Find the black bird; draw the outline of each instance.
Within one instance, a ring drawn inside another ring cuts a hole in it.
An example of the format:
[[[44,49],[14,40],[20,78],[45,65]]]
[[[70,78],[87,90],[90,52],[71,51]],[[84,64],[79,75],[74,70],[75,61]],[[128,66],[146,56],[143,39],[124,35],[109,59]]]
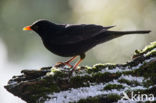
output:
[[[62,63],[71,67],[70,62],[74,60],[77,56],[80,56],[80,60],[75,64],[73,68],[76,69],[76,68],[85,57],[85,52],[97,45],[121,36],[129,34],[143,34],[151,32],[149,31],[151,30],[135,31],[110,31],[109,29],[115,26],[111,26],[105,27],[100,25],[88,24],[73,25],[67,24],[56,24],[51,22],[47,20],[39,20],[35,22],[30,26],[27,26],[22,29],[25,30],[32,30],[36,32],[41,38],[45,47],[53,53],[64,57],[73,57],[66,62]]]

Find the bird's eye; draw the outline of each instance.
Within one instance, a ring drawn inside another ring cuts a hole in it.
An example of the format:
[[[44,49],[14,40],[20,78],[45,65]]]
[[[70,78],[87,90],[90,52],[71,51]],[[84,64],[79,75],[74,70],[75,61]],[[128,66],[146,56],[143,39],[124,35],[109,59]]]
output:
[[[40,27],[36,25],[34,26],[33,27],[34,30],[38,30],[39,28]]]

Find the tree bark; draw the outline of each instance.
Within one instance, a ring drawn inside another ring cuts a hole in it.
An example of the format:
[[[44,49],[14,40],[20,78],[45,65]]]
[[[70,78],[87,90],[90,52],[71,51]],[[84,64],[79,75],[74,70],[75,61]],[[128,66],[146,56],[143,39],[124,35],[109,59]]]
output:
[[[39,70],[25,70],[21,71],[22,75],[17,76],[13,76],[5,87],[9,92],[29,103],[107,103],[128,101],[130,102],[137,99],[132,97],[132,93],[137,95],[136,97],[141,99],[141,95],[146,94],[148,98],[143,98],[148,101],[152,101],[151,99],[147,99],[152,95],[156,95],[156,42],[153,42],[142,50],[136,50],[131,61],[124,64],[96,64],[92,67],[80,67],[80,70],[76,70],[71,74],[72,69],[64,66],[56,67],[44,67]],[[129,101],[127,98],[123,100],[124,94],[122,93],[126,93],[129,98]]]

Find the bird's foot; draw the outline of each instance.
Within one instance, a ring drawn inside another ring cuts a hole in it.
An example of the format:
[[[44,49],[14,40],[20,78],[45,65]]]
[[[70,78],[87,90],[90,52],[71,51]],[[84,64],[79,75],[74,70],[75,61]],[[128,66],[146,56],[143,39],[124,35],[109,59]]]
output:
[[[65,62],[63,63],[71,68],[74,67],[70,64],[69,63],[69,62]]]
[[[72,65],[67,62],[59,62],[57,63],[56,63],[55,67],[62,67],[66,65],[71,68],[74,67]]]

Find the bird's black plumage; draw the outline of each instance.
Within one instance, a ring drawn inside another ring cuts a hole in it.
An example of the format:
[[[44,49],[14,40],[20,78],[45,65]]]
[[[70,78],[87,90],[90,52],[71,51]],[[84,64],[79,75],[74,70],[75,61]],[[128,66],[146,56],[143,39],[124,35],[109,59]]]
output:
[[[149,31],[126,31],[110,31],[109,29],[113,27],[114,26],[104,27],[100,25],[88,24],[75,25],[65,24],[59,25],[61,24],[56,24],[46,20],[40,20],[35,22],[31,25],[31,29],[35,31],[41,38],[45,47],[52,52],[60,56],[68,57],[72,56],[81,55],[81,58],[84,58],[84,55],[86,51],[99,44],[110,40],[127,34],[143,34],[151,32]]]

